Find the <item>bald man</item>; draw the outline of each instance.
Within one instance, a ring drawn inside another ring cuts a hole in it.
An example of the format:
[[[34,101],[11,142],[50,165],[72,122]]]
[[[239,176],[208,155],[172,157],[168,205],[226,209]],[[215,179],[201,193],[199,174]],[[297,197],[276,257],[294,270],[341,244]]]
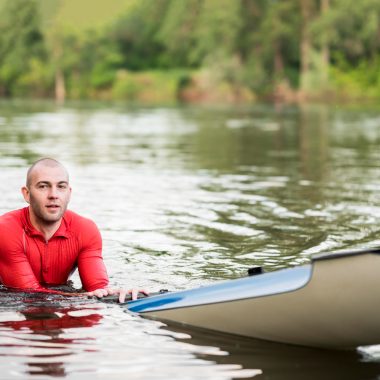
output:
[[[108,295],[119,294],[119,302],[124,302],[127,293],[131,293],[133,300],[137,298],[138,289],[127,290],[110,288],[108,278],[102,255],[102,241],[100,233],[94,222],[67,209],[72,190],[70,186],[68,172],[62,164],[52,158],[44,158],[35,162],[27,171],[26,185],[21,189],[24,199],[30,206],[19,210],[12,211],[0,216],[0,282],[7,287],[20,290],[50,292],[49,287],[66,284],[71,274],[78,268],[83,288],[87,295],[101,297]],[[141,290],[146,295],[147,291]]]

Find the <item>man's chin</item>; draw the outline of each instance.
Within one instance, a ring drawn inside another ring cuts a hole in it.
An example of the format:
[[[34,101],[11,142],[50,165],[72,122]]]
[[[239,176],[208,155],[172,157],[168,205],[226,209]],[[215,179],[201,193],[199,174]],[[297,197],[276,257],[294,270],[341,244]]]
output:
[[[53,215],[44,215],[42,219],[43,219],[44,222],[48,224],[52,224],[56,223],[62,219],[62,215],[60,212],[59,214]]]

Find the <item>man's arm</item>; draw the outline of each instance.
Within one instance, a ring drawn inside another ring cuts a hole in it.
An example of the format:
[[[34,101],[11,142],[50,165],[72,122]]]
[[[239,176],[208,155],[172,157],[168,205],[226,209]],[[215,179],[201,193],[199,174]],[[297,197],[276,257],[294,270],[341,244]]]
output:
[[[81,249],[78,258],[78,269],[83,288],[87,291],[93,291],[97,289],[102,289],[108,287],[108,277],[102,256],[102,241],[100,233],[95,224],[91,220],[86,220],[86,225],[82,227],[81,236]]]
[[[92,221],[88,221],[88,223],[82,231],[82,248],[78,258],[78,268],[83,288],[87,291],[87,295],[92,296],[101,297],[109,295],[119,295],[119,300],[122,304],[124,302],[127,294],[132,294],[132,299],[137,299],[138,292],[141,292],[147,295],[150,294],[145,290],[130,289],[130,290],[112,288],[108,286],[108,277],[102,256],[102,241],[100,233],[97,227]]]
[[[0,282],[7,287],[18,289],[25,289],[42,290],[44,289],[37,280],[34,274],[28,259],[25,254],[22,241],[22,237],[23,231],[21,231],[19,236],[15,235],[13,230],[11,234],[5,227],[0,226]]]

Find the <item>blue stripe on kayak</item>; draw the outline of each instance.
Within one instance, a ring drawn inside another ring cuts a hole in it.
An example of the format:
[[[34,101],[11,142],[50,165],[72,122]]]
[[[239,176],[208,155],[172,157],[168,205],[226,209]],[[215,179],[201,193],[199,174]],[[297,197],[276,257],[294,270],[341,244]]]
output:
[[[215,284],[205,286],[189,290],[165,293],[160,295],[140,299],[128,303],[128,310],[141,313],[160,310],[187,307],[197,305],[210,304],[243,299],[260,297],[272,295],[296,290],[307,284],[311,277],[312,265],[306,265],[293,268],[285,269],[244,278],[219,282]]]

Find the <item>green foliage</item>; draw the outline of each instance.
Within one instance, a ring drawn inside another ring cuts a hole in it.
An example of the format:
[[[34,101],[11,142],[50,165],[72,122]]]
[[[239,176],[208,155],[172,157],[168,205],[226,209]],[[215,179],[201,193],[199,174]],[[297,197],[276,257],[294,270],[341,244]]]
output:
[[[195,40],[195,45],[191,53],[192,60],[199,61],[203,59],[213,60],[211,59],[219,59],[233,55],[236,50],[238,34],[242,26],[240,17],[241,11],[240,12],[241,1],[219,0],[208,0],[202,2],[199,12],[198,21],[194,30]]]
[[[6,95],[12,95],[16,90],[17,82],[30,67],[32,61],[38,59],[42,60],[45,55],[43,44],[43,37],[39,27],[39,18],[37,4],[31,0],[12,0],[7,2],[1,14],[0,25],[0,81],[1,85],[0,92]]]
[[[136,6],[119,19],[110,29],[108,33],[108,38],[116,43],[120,52],[124,58],[124,67],[131,70],[144,70],[152,68],[162,68],[168,66],[165,58],[163,46],[156,38],[160,25],[161,21],[165,14],[170,0],[157,0],[153,1],[147,0],[140,0]]]
[[[357,97],[379,97],[379,77],[377,68],[380,61],[380,2],[376,0],[291,0],[107,0],[0,0],[0,96],[52,96],[59,80],[69,98],[95,97],[157,102],[181,99],[211,99],[235,101],[254,98],[255,94],[267,96],[273,94],[280,88],[296,93],[301,87],[314,95],[328,90],[342,96],[351,94]]]
[[[121,69],[118,73],[112,89],[112,96],[116,99],[126,100],[135,102],[164,103],[171,103],[176,101],[178,93],[183,81],[187,76],[186,72],[180,70],[150,71],[135,73]]]
[[[339,96],[343,98],[360,98],[365,99],[376,98],[380,98],[380,73],[379,69],[380,61],[380,54],[379,54],[370,61],[363,59],[357,64],[353,66],[352,64],[348,63],[342,55],[336,57],[337,64],[331,68],[331,76],[334,87],[337,91]]]
[[[325,39],[332,49],[343,54],[345,58],[353,62],[359,62],[364,57],[371,57],[376,54],[380,46],[380,37],[379,33],[380,27],[380,2],[377,0],[363,0],[359,1],[351,0],[335,0],[329,11],[322,17],[317,18],[311,26],[315,41],[321,43],[321,39]]]
[[[14,86],[12,93],[12,95],[20,97],[21,96],[28,96],[32,95],[41,97],[52,96],[52,88],[53,86],[52,73],[47,70],[46,63],[45,61],[39,58],[35,57],[29,60],[29,69],[23,72],[19,77],[17,81],[17,86]]]
[[[165,49],[170,60],[171,65],[176,66],[193,66],[199,63],[192,55],[193,50],[196,45],[197,40],[194,31],[197,26],[199,15],[203,4],[203,0],[170,0],[164,18],[161,23],[155,38]]]
[[[255,36],[255,43],[262,46],[262,52],[266,59],[273,64],[274,49],[277,49],[287,63],[293,62],[299,60],[300,23],[301,19],[298,4],[298,2],[292,1],[279,1],[273,3],[270,7],[266,7],[265,12],[261,21],[258,32]]]
[[[292,85],[296,88],[297,82],[297,76],[293,73],[299,69],[299,54],[300,22],[301,20],[298,1],[289,0],[285,1],[256,2],[255,7],[250,9],[250,14],[254,24],[254,29],[248,31],[251,49],[245,52],[246,57],[245,74],[246,80],[250,82],[250,86],[254,91],[266,93],[272,91],[276,84],[286,79]]]

